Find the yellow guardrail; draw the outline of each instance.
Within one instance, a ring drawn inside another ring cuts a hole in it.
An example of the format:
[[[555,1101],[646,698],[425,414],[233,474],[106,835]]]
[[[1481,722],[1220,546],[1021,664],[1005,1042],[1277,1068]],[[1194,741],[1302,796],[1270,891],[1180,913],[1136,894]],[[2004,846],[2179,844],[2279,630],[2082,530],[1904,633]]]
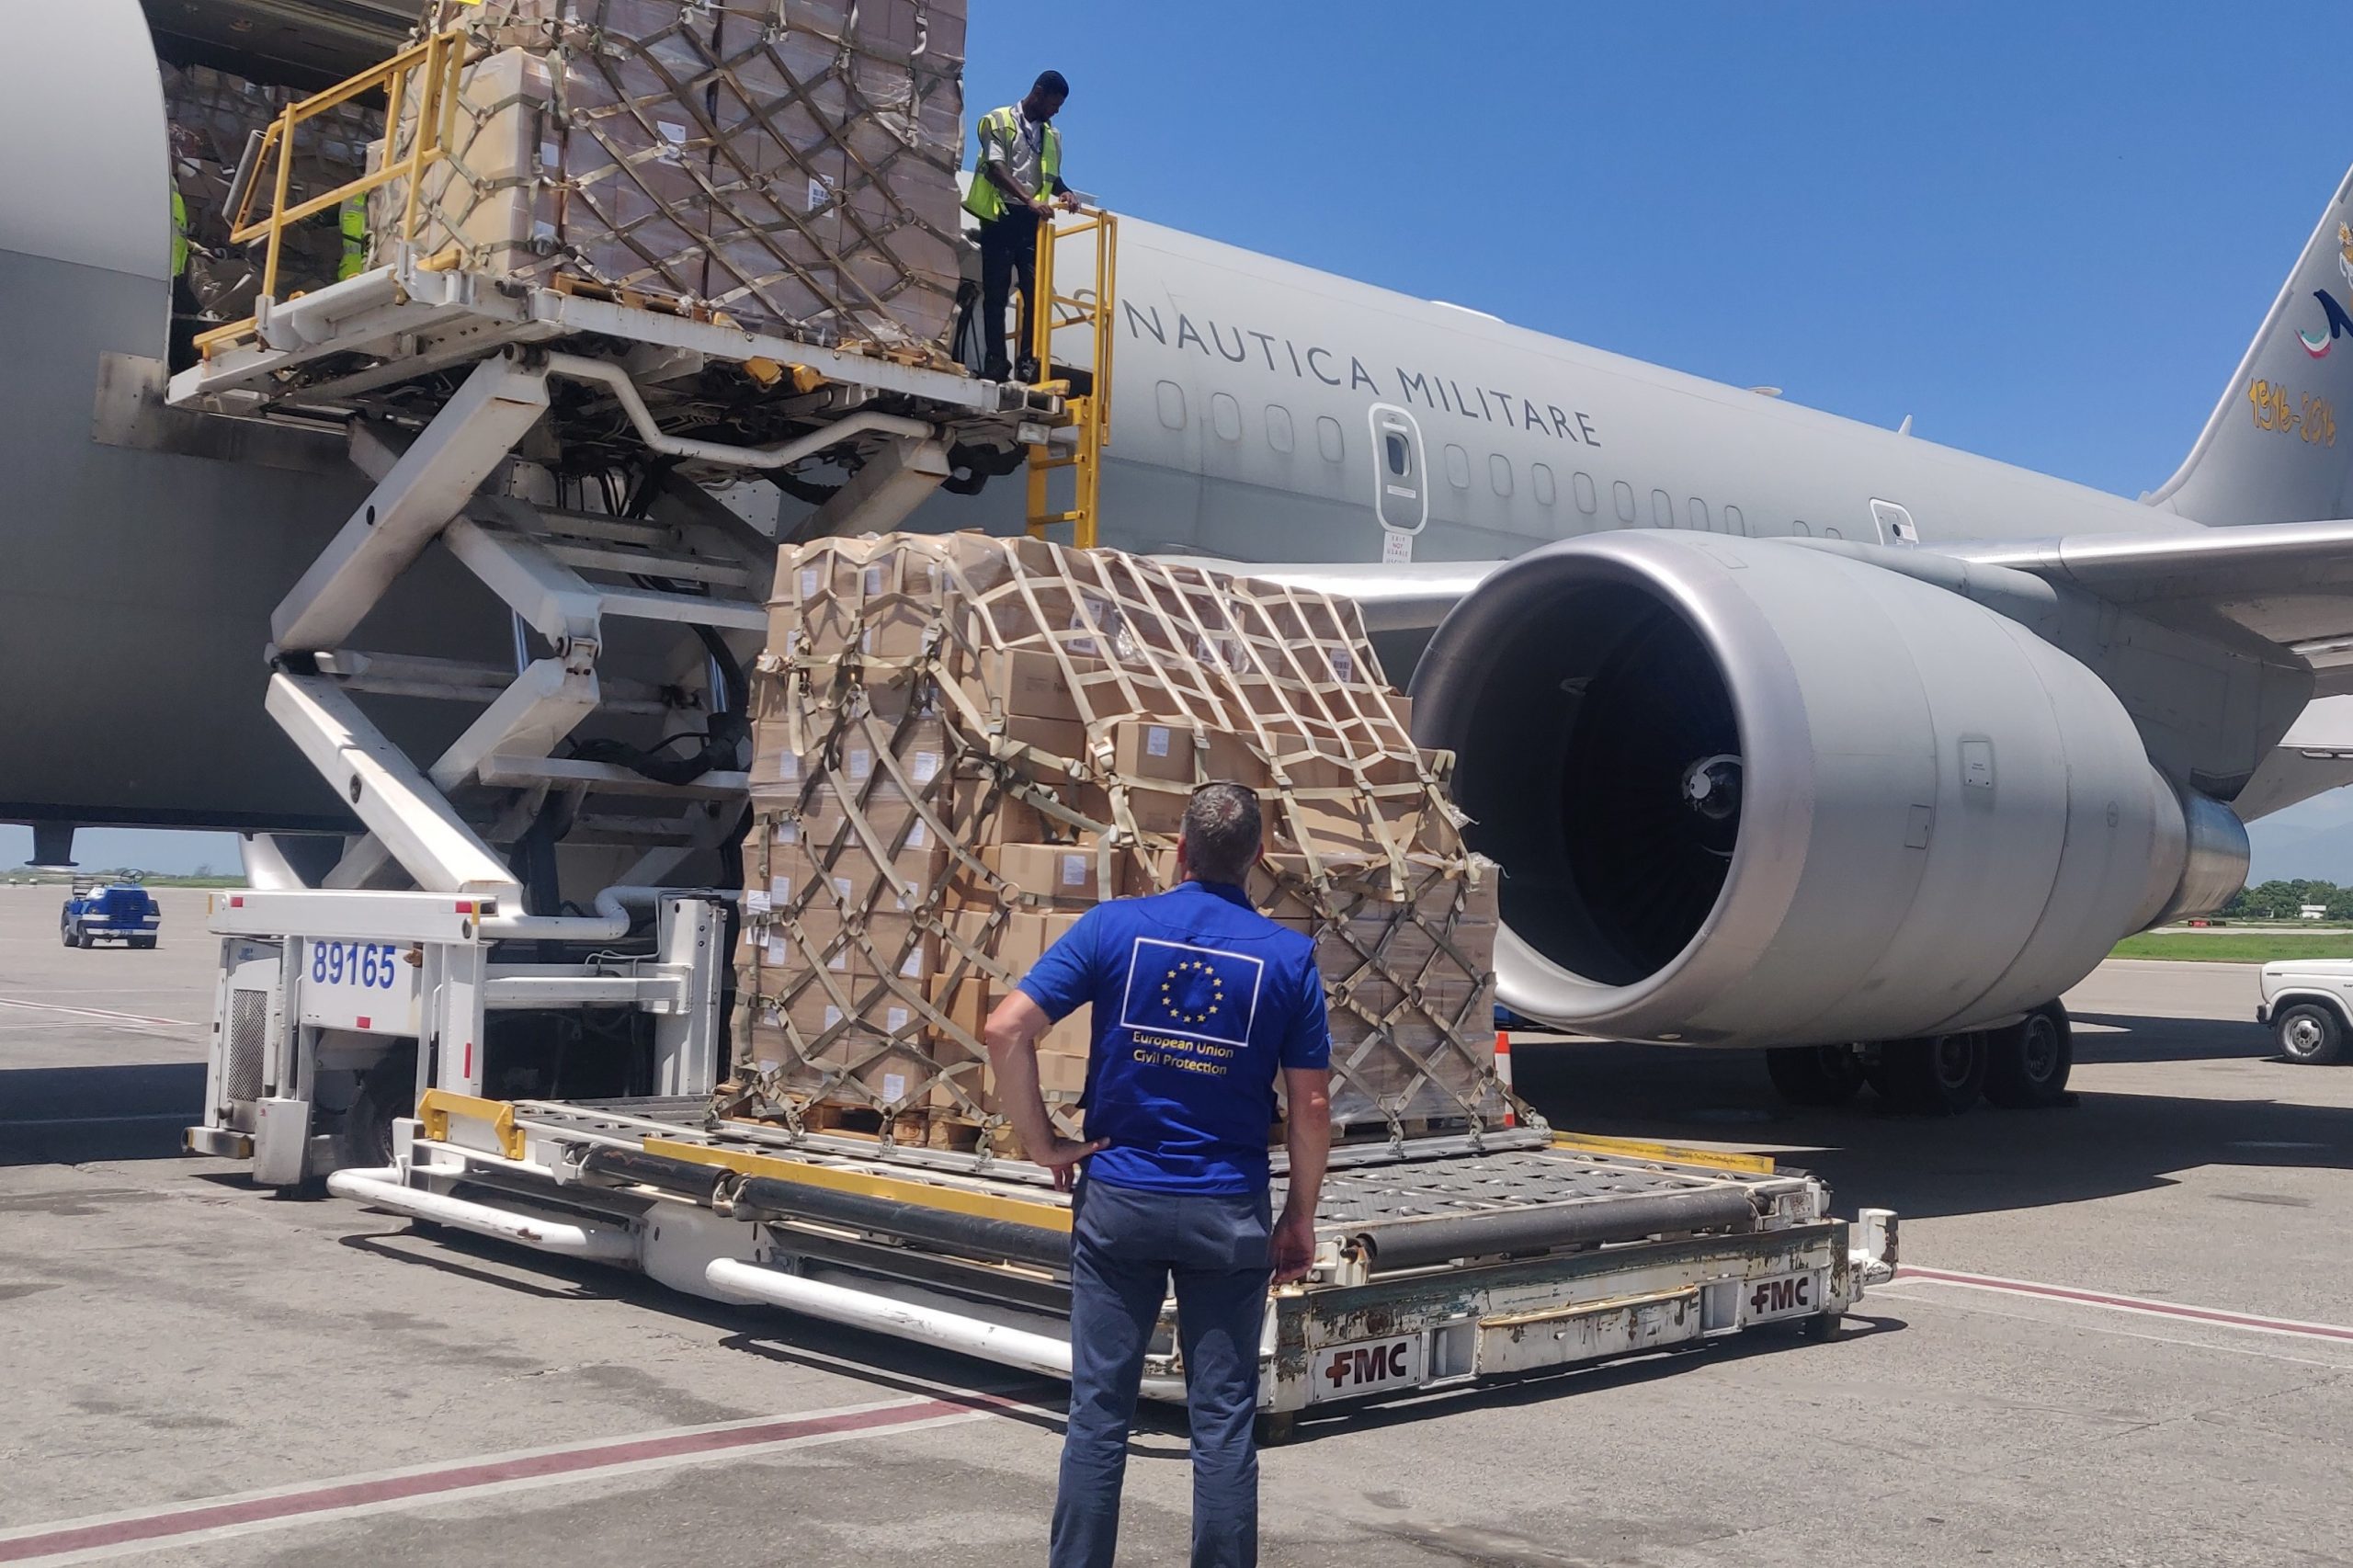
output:
[[[288,106],[267,128],[256,164],[256,172],[230,219],[231,243],[241,245],[266,239],[260,296],[276,301],[283,235],[287,228],[398,179],[407,181],[399,240],[412,242],[416,229],[422,173],[445,156],[453,130],[468,43],[462,28],[451,28],[425,39],[378,65],[324,91]],[[378,90],[386,95],[385,159],[381,166],[332,189],[290,204],[293,146],[297,129],[306,120]],[[199,350],[209,356],[215,346],[251,335],[257,323],[250,318],[209,331],[195,339]],[[395,161],[391,155],[415,93],[415,129],[407,152]],[[255,200],[267,182],[269,191],[266,210],[254,217]]]
[[[1028,530],[1034,537],[1044,538],[1050,526],[1070,523],[1074,545],[1091,549],[1097,542],[1099,506],[1100,451],[1108,444],[1116,297],[1117,216],[1106,211],[1088,210],[1068,223],[1042,222],[1034,271],[1038,301],[1032,311],[1034,356],[1042,389],[1062,392],[1078,438],[1070,454],[1058,456],[1047,445],[1031,445],[1028,461]],[[1070,394],[1068,381],[1053,380],[1053,338],[1057,329],[1080,326],[1089,331],[1091,383],[1086,393]],[[1092,239],[1093,290],[1071,294],[1059,293],[1053,279],[1060,244]],[[1054,509],[1048,498],[1048,473],[1065,467],[1074,472],[1074,495],[1069,509]]]
[[[438,1142],[449,1142],[452,1119],[484,1124],[506,1159],[521,1161],[526,1153],[526,1135],[517,1124],[512,1102],[483,1098],[437,1087],[426,1091],[417,1104],[417,1116],[425,1139]]]

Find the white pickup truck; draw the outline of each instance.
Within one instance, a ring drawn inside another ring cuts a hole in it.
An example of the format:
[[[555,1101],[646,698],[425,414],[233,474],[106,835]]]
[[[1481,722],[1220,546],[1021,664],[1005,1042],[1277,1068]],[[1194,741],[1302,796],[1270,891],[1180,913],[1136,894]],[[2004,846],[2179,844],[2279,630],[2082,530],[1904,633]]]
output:
[[[2293,1063],[2321,1065],[2345,1061],[2353,1044],[2353,960],[2312,959],[2273,961],[2263,966],[2260,982],[2261,1000],[2256,1011],[2256,1021],[2270,1028],[2283,1056]]]

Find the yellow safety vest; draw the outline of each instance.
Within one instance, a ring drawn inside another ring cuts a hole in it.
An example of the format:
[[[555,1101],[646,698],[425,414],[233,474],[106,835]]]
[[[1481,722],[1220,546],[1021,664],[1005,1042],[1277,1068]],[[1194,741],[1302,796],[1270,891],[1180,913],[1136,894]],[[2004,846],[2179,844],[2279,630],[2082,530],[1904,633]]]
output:
[[[337,272],[338,279],[349,278],[367,269],[368,247],[367,199],[365,193],[347,199],[340,208],[339,222],[343,248]]]
[[[964,202],[965,209],[985,222],[1002,217],[1008,208],[1005,195],[984,173],[995,142],[1009,151],[1020,131],[1021,115],[1018,105],[996,108],[981,118],[973,178]],[[1033,194],[1042,197],[1051,194],[1061,165],[1061,142],[1059,130],[1050,122],[1045,127],[1039,159],[1039,187]]]
[[[171,261],[172,265],[171,276],[176,278],[186,275],[191,253],[188,208],[184,198],[176,185],[171,193],[172,239]]]

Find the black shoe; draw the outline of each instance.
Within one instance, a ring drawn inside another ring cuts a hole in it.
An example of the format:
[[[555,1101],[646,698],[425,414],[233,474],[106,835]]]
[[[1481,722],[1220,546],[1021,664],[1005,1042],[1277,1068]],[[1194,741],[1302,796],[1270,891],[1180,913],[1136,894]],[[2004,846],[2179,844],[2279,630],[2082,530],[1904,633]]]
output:
[[[1002,359],[992,359],[985,363],[981,373],[981,379],[989,381],[1003,382],[1008,380],[1010,373],[1009,364]]]

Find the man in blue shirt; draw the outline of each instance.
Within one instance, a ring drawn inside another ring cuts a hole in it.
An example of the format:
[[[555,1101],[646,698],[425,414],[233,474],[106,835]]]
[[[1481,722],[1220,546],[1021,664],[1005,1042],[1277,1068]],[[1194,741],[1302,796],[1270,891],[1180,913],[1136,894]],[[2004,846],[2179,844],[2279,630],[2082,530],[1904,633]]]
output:
[[[1173,1276],[1192,1429],[1194,1568],[1246,1568],[1256,1562],[1257,1470],[1254,1440],[1261,1322],[1269,1283],[1302,1278],[1313,1260],[1315,1210],[1328,1150],[1328,1022],[1312,941],[1252,910],[1243,887],[1260,850],[1261,819],[1256,794],[1236,784],[1207,784],[1187,804],[1178,852],[1181,886],[1157,896],[1105,903],[1087,912],[993,1012],[984,1029],[1003,1103],[1029,1155],[1065,1183],[1082,1160],[1086,1165],[1074,1198],[1071,1405],[1051,1535],[1052,1568],[1111,1568],[1127,1445],[1148,1343]],[[1055,1135],[1039,1092],[1036,1042],[1052,1022],[1091,1005],[1083,1143]],[[1279,1220],[1271,1219],[1267,1145],[1279,1070],[1288,1093],[1289,1197]]]

